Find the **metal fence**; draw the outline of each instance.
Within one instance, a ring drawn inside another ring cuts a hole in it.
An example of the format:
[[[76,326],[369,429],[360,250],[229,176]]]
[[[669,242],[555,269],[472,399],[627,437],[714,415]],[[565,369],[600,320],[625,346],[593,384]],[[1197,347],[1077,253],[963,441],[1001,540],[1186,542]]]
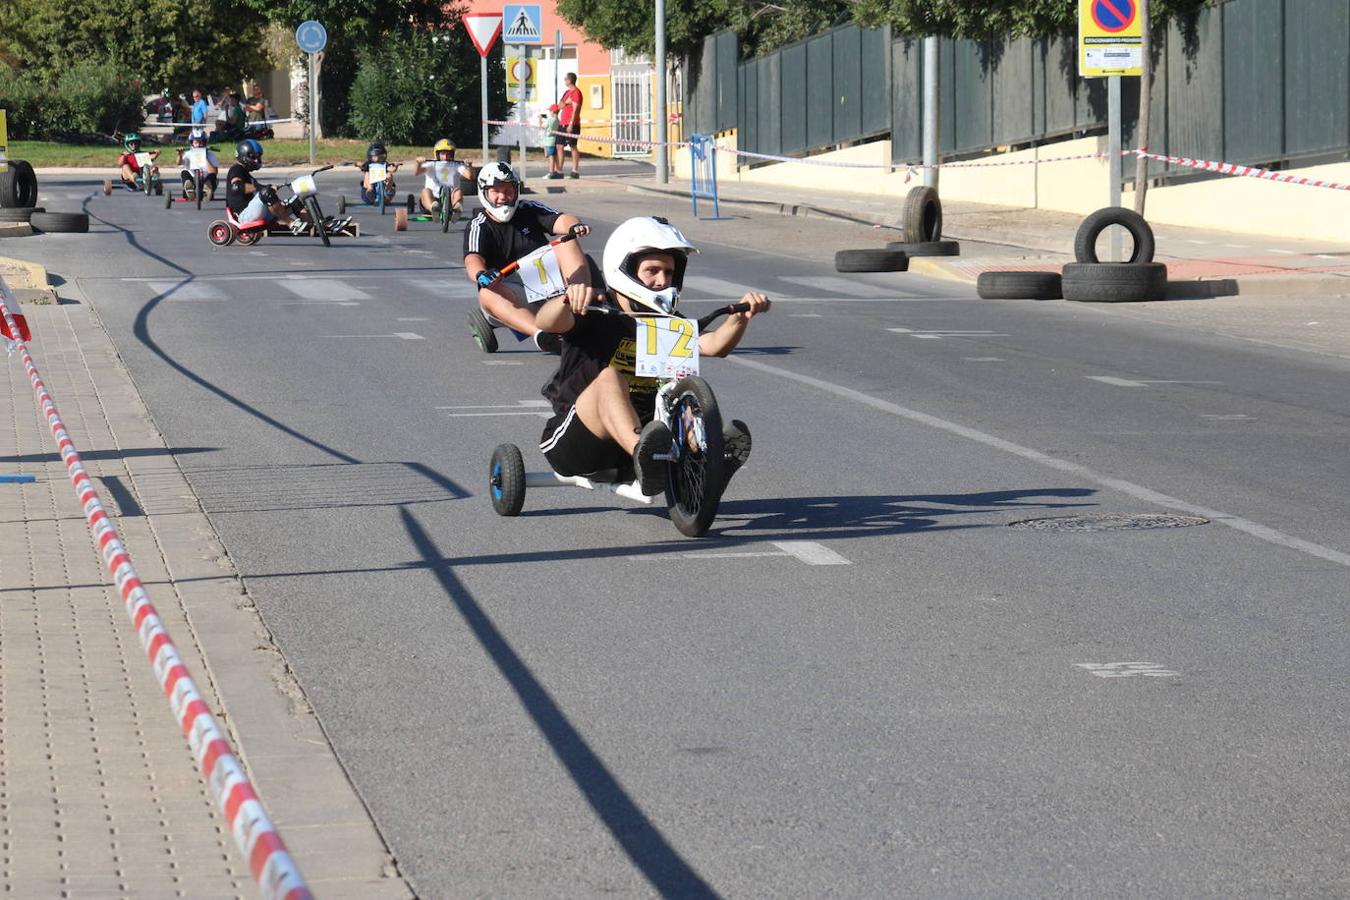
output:
[[[1172,24],[1154,35],[1154,84],[1149,148],[1159,153],[1244,163],[1267,164],[1345,156],[1350,149],[1350,3],[1345,0],[1229,0]],[[686,116],[693,130],[705,133],[737,129],[739,147],[756,152],[795,155],[889,133],[895,164],[920,159],[923,41],[846,25],[753,60],[739,62],[735,35],[728,31],[709,38],[687,65]],[[1002,146],[1031,144],[1105,129],[1105,80],[1078,78],[1076,42],[1071,38],[1030,40],[940,40],[941,149],[945,156],[972,155]],[[1128,78],[1123,95],[1124,145],[1133,146],[1137,116],[1137,82]]]

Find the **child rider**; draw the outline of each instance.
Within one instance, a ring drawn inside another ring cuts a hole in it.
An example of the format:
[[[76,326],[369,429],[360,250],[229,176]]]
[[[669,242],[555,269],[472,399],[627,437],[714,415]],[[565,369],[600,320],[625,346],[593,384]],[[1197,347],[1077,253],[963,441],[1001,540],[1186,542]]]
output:
[[[456,148],[448,139],[442,138],[435,145],[433,149],[435,163],[429,164],[425,158],[417,157],[414,175],[425,174],[425,183],[420,195],[421,207],[434,217],[441,213],[439,197],[443,187],[449,187],[453,213],[459,213],[462,207],[463,181],[469,179],[470,172],[467,166],[454,159]],[[448,181],[442,181],[436,163],[449,164]]]
[[[555,414],[544,427],[540,446],[554,471],[563,476],[584,475],[609,469],[625,470],[630,463],[639,489],[648,497],[660,493],[666,486],[666,465],[654,456],[669,450],[672,439],[670,428],[654,417],[657,379],[635,377],[636,318],[587,312],[587,307],[604,299],[592,285],[571,284],[566,293],[543,304],[536,317],[540,328],[563,335],[563,350],[558,370],[542,392],[552,403]],[[603,253],[603,272],[610,297],[606,302],[627,313],[669,315],[675,310],[690,253],[697,252],[677,228],[661,217],[630,218],[615,229]],[[725,357],[739,344],[752,317],[771,308],[766,294],[751,291],[741,298],[751,309],[730,315],[720,327],[698,336],[699,356]],[[733,419],[724,430],[725,476],[726,480],[748,459],[751,443],[748,427]]]
[[[214,199],[217,190],[219,161],[214,151],[208,148],[206,131],[201,128],[194,128],[191,132],[189,138],[189,148],[179,149],[179,161],[183,168],[186,183],[192,180],[193,173],[188,167],[187,150],[204,150],[203,186],[206,192],[206,200]]]
[[[137,132],[131,132],[124,135],[124,144],[125,152],[119,155],[117,163],[120,169],[121,177],[124,184],[129,190],[140,190],[141,186],[137,184],[137,173],[141,174],[147,178],[157,178],[159,174],[158,166],[151,164],[147,172],[142,173],[140,165],[136,159],[136,154],[141,152],[142,138]],[[158,157],[160,150],[148,150],[148,155],[152,161]]]
[[[381,141],[374,141],[368,147],[366,159],[359,167],[363,174],[361,194],[363,202],[369,205],[375,205],[377,200],[375,193],[375,186],[371,179],[370,168],[371,163],[387,164],[386,175],[384,181],[384,197],[387,205],[392,205],[394,193],[396,189],[393,174],[398,168],[397,163],[387,163],[387,147]]]

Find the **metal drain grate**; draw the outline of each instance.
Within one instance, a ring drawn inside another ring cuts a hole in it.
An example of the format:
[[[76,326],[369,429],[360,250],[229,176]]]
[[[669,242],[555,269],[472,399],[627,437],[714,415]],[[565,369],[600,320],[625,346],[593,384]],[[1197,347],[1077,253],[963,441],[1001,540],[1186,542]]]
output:
[[[1009,527],[1021,529],[1091,532],[1177,528],[1208,524],[1210,520],[1202,517],[1165,514],[1141,514],[1135,515],[1105,514],[1101,515],[1080,515],[1049,517],[1023,520],[1009,523]]]

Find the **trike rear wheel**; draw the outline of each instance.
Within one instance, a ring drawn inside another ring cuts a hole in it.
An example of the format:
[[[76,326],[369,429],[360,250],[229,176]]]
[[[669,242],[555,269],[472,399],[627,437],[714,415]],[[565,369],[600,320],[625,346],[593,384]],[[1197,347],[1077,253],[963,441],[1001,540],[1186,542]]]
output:
[[[724,484],[724,453],[722,423],[715,396],[707,382],[695,375],[679,380],[667,401],[679,458],[668,461],[668,480],[666,496],[671,521],[682,534],[691,537],[702,536],[709,528],[717,513]]]
[[[511,517],[518,516],[524,505],[526,486],[526,478],[522,454],[516,445],[507,443],[495,448],[492,455],[489,474],[490,478],[490,494],[494,509],[500,516]]]

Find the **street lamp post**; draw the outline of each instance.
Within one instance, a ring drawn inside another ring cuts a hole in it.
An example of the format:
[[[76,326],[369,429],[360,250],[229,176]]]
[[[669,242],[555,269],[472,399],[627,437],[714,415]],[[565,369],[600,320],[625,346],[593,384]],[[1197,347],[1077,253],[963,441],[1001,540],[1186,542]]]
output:
[[[657,141],[656,152],[656,178],[658,183],[663,184],[668,183],[668,165],[666,141],[667,131],[668,106],[666,72],[666,51],[665,0],[655,0],[655,75],[657,79],[656,94],[656,108],[653,115],[652,140]]]

